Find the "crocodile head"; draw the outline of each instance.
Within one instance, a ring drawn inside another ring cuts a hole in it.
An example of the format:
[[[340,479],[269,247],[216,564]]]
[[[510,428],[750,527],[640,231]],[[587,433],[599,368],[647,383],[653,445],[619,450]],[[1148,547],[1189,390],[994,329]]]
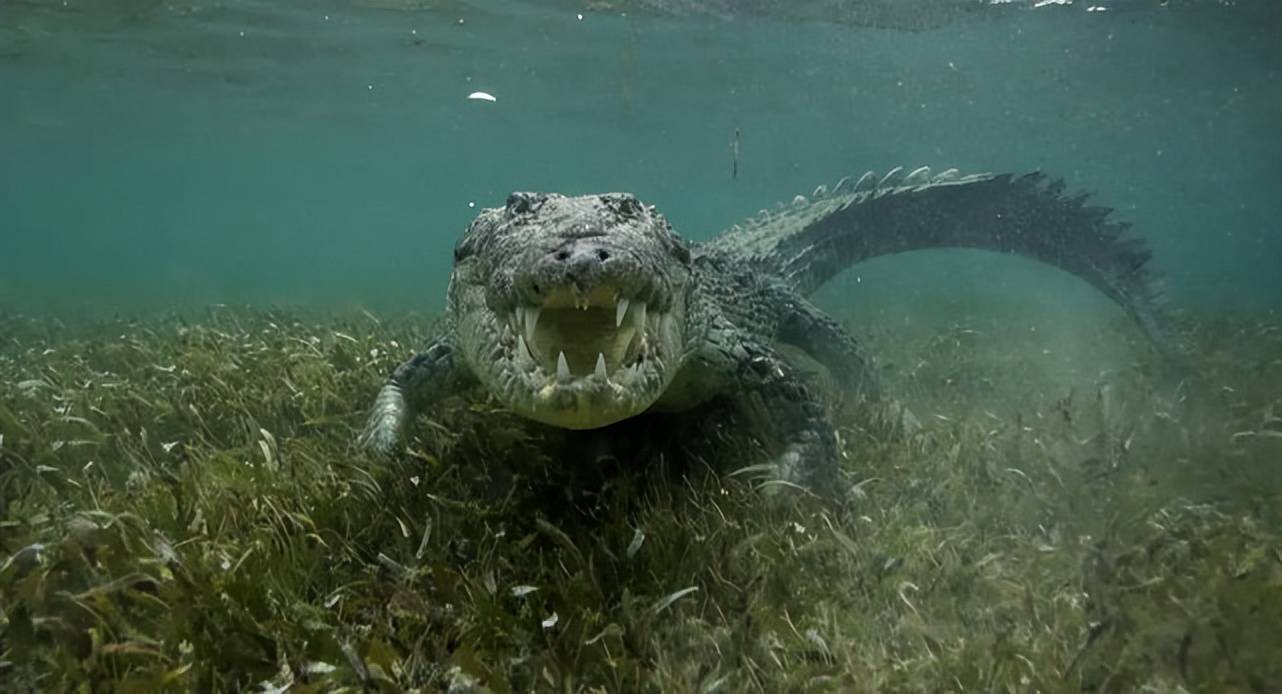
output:
[[[601,427],[644,412],[665,392],[687,351],[687,301],[692,285],[690,249],[661,216],[629,194],[609,194],[574,197],[536,193],[513,193],[504,207],[483,210],[457,245],[448,301],[457,347],[468,367],[501,402],[523,416],[559,427],[581,429]]]

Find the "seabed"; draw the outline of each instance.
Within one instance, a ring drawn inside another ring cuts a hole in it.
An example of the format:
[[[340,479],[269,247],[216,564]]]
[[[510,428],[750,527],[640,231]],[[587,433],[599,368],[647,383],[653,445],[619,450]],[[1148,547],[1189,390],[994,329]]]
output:
[[[405,455],[380,463],[351,445],[379,383],[428,334],[428,321],[219,308],[203,315],[69,327],[50,319],[0,315],[0,679],[3,691],[539,691],[790,692],[1277,691],[1282,670],[1282,317],[1187,321],[1189,363],[1176,375],[1143,345],[1104,369],[1077,354],[1074,386],[1045,372],[1062,358],[996,322],[871,338],[891,391],[901,394],[925,426],[903,437],[867,426],[857,409],[834,401],[844,450],[842,501],[766,496],[741,476],[705,473],[739,466],[698,451],[750,458],[757,446],[738,432],[706,433],[722,441],[705,449],[684,433],[669,445],[631,446],[632,460],[601,459],[482,400],[454,399],[411,425]],[[1083,339],[1113,346],[1133,338],[1120,321]]]

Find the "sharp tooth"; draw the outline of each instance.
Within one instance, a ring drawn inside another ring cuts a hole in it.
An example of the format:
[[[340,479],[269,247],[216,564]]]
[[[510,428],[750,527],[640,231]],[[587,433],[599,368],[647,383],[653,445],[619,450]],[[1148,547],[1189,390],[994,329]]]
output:
[[[525,340],[523,336],[518,335],[517,362],[528,370],[532,370],[536,364]]]
[[[607,368],[605,358],[603,353],[599,352],[597,357],[594,374],[601,379],[607,378]]]
[[[523,319],[526,337],[530,340],[534,340],[535,331],[541,312],[541,307],[526,307],[520,310],[523,314]]]
[[[571,375],[565,355],[563,351],[560,351],[558,355],[556,377],[559,382],[567,382],[571,379]]]
[[[642,301],[638,301],[633,304],[632,317],[634,324],[638,329],[643,331],[646,327],[647,309],[647,304]]]
[[[620,327],[627,313],[630,301],[628,298],[620,298],[616,306],[616,328]]]

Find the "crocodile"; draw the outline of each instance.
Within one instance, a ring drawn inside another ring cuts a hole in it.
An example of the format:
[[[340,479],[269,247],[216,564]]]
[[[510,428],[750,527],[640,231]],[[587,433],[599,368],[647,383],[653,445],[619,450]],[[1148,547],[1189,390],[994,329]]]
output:
[[[701,243],[679,236],[656,208],[627,193],[585,195],[515,192],[502,207],[482,210],[457,243],[444,314],[431,344],[396,368],[375,399],[359,441],[381,455],[393,453],[408,419],[446,397],[479,385],[505,407],[529,419],[565,429],[599,429],[650,412],[685,412],[716,399],[765,412],[780,440],[771,443],[767,461],[755,466],[764,482],[814,490],[832,483],[838,460],[837,438],[821,399],[779,347],[789,344],[826,367],[845,395],[891,417],[896,427],[911,427],[911,414],[881,392],[871,361],[859,341],[807,298],[846,267],[876,256],[937,247],[970,247],[1025,256],[1077,275],[1121,307],[1162,352],[1173,355],[1171,337],[1165,326],[1162,288],[1150,265],[1151,252],[1109,208],[1090,204],[1086,194],[1065,195],[1065,183],[1040,173],[959,175],[955,168],[935,174],[926,168],[844,179],[737,225]]]

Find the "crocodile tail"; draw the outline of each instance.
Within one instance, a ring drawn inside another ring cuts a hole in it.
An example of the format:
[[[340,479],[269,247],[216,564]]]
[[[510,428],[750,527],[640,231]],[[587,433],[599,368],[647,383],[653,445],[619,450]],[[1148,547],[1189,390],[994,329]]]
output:
[[[711,244],[785,277],[802,293],[810,295],[833,276],[852,265],[877,256],[929,248],[966,247],[1023,255],[1079,276],[1124,308],[1164,355],[1177,358],[1177,346],[1165,327],[1163,288],[1149,266],[1151,254],[1141,239],[1126,235],[1130,224],[1111,218],[1112,209],[1087,204],[1087,195],[1064,196],[1065,183],[1038,173],[958,176],[954,169],[933,176],[925,167],[902,176],[899,168],[880,178],[868,173],[852,186],[844,179],[830,192],[821,187],[810,200],[799,196],[792,204],[774,212],[763,211],[757,218],[714,239]]]

